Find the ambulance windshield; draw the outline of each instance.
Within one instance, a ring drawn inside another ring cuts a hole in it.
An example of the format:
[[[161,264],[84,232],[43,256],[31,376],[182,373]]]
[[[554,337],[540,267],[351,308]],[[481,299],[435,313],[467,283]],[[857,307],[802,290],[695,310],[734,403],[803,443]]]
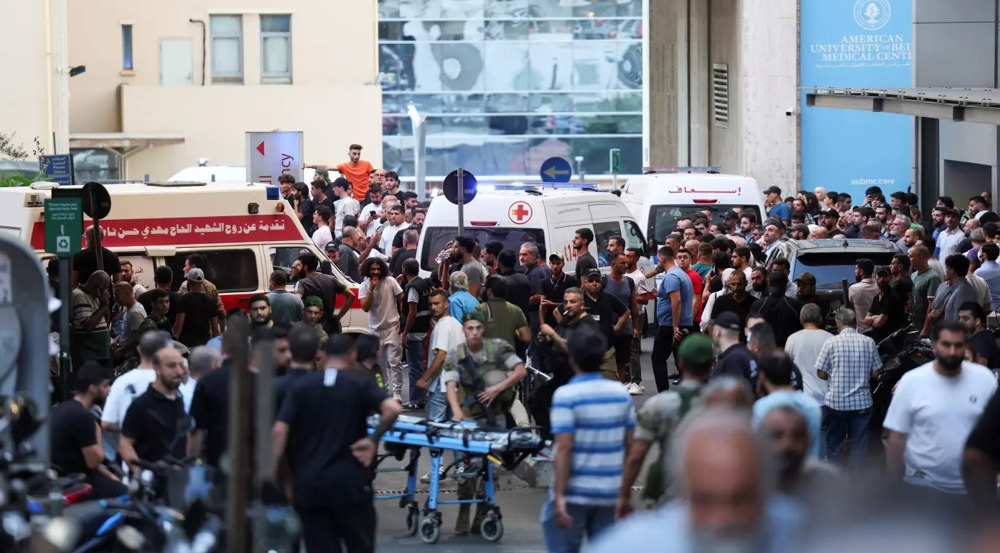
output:
[[[488,242],[497,241],[503,243],[505,249],[510,249],[517,253],[522,245],[529,242],[544,245],[544,232],[540,229],[523,228],[479,227],[466,227],[464,234],[478,240],[481,246],[485,246]],[[454,227],[428,227],[425,232],[420,253],[420,265],[422,269],[434,271],[443,257],[443,251],[449,242],[456,237],[458,230]],[[518,262],[517,269],[524,270]]]

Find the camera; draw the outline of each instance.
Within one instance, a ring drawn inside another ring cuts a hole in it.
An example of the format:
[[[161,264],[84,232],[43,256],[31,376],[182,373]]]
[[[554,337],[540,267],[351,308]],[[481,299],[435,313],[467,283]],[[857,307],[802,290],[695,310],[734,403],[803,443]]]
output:
[[[800,111],[798,107],[790,107],[785,110],[785,115],[789,117],[800,114]]]

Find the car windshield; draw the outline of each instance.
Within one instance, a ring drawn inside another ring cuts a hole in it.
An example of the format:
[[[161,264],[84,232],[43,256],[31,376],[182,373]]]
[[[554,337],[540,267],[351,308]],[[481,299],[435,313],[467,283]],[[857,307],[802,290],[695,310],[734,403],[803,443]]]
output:
[[[733,209],[741,209],[743,213],[752,213],[756,215],[758,223],[762,220],[757,206],[732,204],[712,204],[710,205],[658,205],[651,208],[648,226],[646,234],[647,238],[655,239],[658,244],[662,244],[667,236],[676,229],[678,220],[686,217],[694,220],[699,216],[697,212],[706,211],[712,212],[712,222],[722,223],[722,214]]]
[[[481,246],[493,241],[498,241],[504,243],[504,248],[519,252],[521,245],[530,242],[544,245],[544,232],[540,229],[466,227],[463,234],[477,240]],[[447,243],[455,239],[457,229],[453,227],[429,227],[425,231],[420,253],[420,265],[422,269],[433,271],[437,268],[440,256]],[[517,269],[523,270],[518,260]]]
[[[821,252],[805,252],[799,253],[792,271],[794,278],[798,278],[802,273],[812,273],[816,278],[817,288],[840,288],[842,279],[847,279],[848,284],[855,284],[855,266],[858,259],[865,258],[871,259],[876,267],[889,266],[896,252],[891,251],[879,252],[871,252],[860,254],[856,252],[836,252],[825,251]]]

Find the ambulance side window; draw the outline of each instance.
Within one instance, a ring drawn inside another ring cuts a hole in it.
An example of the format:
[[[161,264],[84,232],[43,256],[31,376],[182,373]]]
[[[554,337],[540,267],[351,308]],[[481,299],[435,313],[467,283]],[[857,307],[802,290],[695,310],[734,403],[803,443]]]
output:
[[[183,281],[183,269],[186,257],[196,253],[202,255],[205,259],[205,277],[216,286],[219,292],[237,292],[256,291],[258,287],[258,269],[255,251],[251,249],[229,249],[227,250],[193,250],[180,252],[173,256],[164,258],[164,263],[173,269],[173,289],[178,289]]]
[[[118,255],[120,263],[130,262],[134,275],[134,281],[141,285],[148,290],[155,288],[154,277],[154,260],[143,253],[122,253]]]
[[[625,239],[626,245],[626,249],[631,248],[639,248],[642,252],[642,256],[647,256],[646,252],[645,241],[641,232],[637,224],[633,221],[625,220],[624,223],[625,232],[623,236]]]
[[[292,264],[298,259],[304,248],[300,245],[296,246],[285,246],[269,247],[268,249],[272,270],[282,270],[290,274]]]
[[[594,223],[593,227],[595,238],[595,243],[597,251],[598,266],[608,266],[607,255],[607,246],[611,237],[620,235],[621,230],[618,222],[606,222],[604,223]]]

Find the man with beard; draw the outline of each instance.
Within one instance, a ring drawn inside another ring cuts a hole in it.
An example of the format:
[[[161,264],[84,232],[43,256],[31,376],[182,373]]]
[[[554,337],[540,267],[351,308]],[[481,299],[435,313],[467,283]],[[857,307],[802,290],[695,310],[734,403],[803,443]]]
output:
[[[318,272],[320,262],[318,257],[310,252],[301,255],[292,268],[293,278],[296,282],[294,293],[301,298],[312,295],[317,296],[322,299],[325,308],[323,324],[327,334],[339,333],[341,328],[340,321],[349,311],[355,299],[355,294],[335,277]],[[345,299],[340,310],[336,310],[336,299],[339,294]]]
[[[380,259],[368,259],[361,265],[361,274],[366,278],[358,291],[362,309],[368,314],[368,321],[371,332],[379,337],[382,347],[382,361],[380,365],[386,369],[392,397],[402,403],[403,376],[402,357],[402,345],[397,304],[403,297],[403,291],[397,281],[390,276],[388,266]]]
[[[110,388],[107,370],[95,363],[85,363],[77,371],[75,377],[76,391],[73,397],[54,408],[49,418],[51,462],[53,467],[60,476],[83,474],[87,477],[85,482],[93,488],[89,499],[101,499],[115,497],[128,493],[128,488],[102,466],[105,456],[100,428],[91,411],[94,406],[103,406]]]
[[[798,299],[789,297],[785,295],[788,279],[784,273],[778,273],[771,278],[766,294],[754,302],[750,310],[750,314],[755,314],[765,319],[774,329],[777,346],[783,348],[789,336],[802,329],[798,316],[803,305]]]
[[[959,215],[955,210],[951,209],[944,212],[945,228],[938,234],[937,241],[938,252],[936,257],[940,260],[944,260],[949,256],[955,253],[959,253],[959,244],[966,239],[966,235],[959,226]]]
[[[986,328],[986,314],[981,305],[975,302],[966,302],[959,307],[958,321],[964,325],[968,332],[968,343],[966,359],[991,369],[1000,369],[1000,349],[992,332]]]
[[[467,277],[468,292],[474,297],[478,299],[481,286],[485,284],[486,276],[484,267],[473,254],[476,247],[475,241],[470,236],[460,236],[455,239],[455,244],[450,259],[451,263],[460,263],[460,269]],[[447,280],[442,276],[442,282]]]
[[[883,267],[876,270],[876,283],[878,287],[878,292],[864,320],[865,325],[873,327],[869,335],[878,343],[901,328],[906,320],[905,302],[891,289],[889,270]]]
[[[750,285],[748,292],[754,299],[758,299],[764,296],[767,291],[769,284],[769,279],[770,275],[768,269],[761,267],[755,267],[751,270],[749,279]]]
[[[958,320],[958,307],[969,301],[978,302],[978,294],[966,279],[970,263],[967,257],[961,254],[953,254],[945,259],[945,278],[936,291],[924,324],[921,336],[928,337],[932,324],[940,319]]]
[[[872,329],[864,323],[864,319],[871,307],[873,301],[878,292],[878,287],[874,277],[874,264],[869,258],[861,258],[856,261],[855,272],[856,283],[850,286],[848,292],[849,300],[858,317],[857,326],[858,332],[866,333]]]
[[[118,451],[123,460],[135,469],[140,467],[135,463],[139,460],[154,463],[167,456],[179,459],[184,457],[186,446],[185,436],[188,429],[182,423],[186,416],[183,399],[177,390],[187,375],[184,358],[177,349],[171,344],[156,352],[152,359],[156,377],[146,392],[136,398],[130,405],[123,421]]]
[[[899,297],[902,300],[908,311],[911,304],[914,285],[910,276],[911,270],[911,263],[908,253],[894,255],[889,268],[890,274],[892,278],[890,285],[892,289]]]
[[[249,303],[251,324],[250,332],[265,328],[271,328],[274,324],[271,318],[271,314],[270,301],[266,294],[254,294],[250,299]]]
[[[760,354],[757,358],[757,372],[760,384],[759,388],[766,394],[755,402],[753,408],[753,422],[756,427],[773,408],[780,406],[792,406],[805,417],[807,424],[807,445],[810,458],[818,458],[820,453],[820,435],[822,414],[820,404],[802,391],[796,390],[793,383],[797,370],[789,356],[779,349]]]
[[[705,410],[683,427],[670,446],[677,456],[671,467],[670,480],[677,484],[681,498],[660,508],[635,515],[602,534],[588,550],[592,553],[604,553],[648,550],[652,543],[665,552],[688,553],[711,551],[757,551],[762,552],[795,550],[793,540],[804,519],[798,504],[772,494],[763,443],[755,438],[747,415],[743,412],[715,406]]]
[[[796,289],[795,296],[803,305],[811,303],[818,305],[821,310],[821,316],[824,321],[829,313],[829,302],[822,299],[816,294],[816,287],[817,283],[816,278],[812,273],[804,272],[799,275],[795,280]]]
[[[715,302],[710,318],[715,319],[725,312],[731,312],[737,315],[739,319],[741,328],[745,323],[755,299],[748,294],[746,289],[747,281],[743,271],[735,271],[730,275],[728,286],[730,293],[718,296]]]
[[[987,368],[964,360],[966,349],[966,328],[957,321],[947,320],[933,325],[932,340],[935,357],[933,361],[906,373],[898,383],[883,426],[890,431],[887,449],[887,466],[889,475],[913,487],[914,495],[918,498],[957,506],[964,503],[966,491],[961,472],[962,452],[965,442],[997,387],[996,378]]]
[[[824,462],[809,458],[810,445],[818,441],[819,435],[813,433],[809,427],[806,414],[793,403],[785,400],[770,405],[758,415],[759,400],[754,407],[753,424],[759,435],[768,442],[772,449],[771,454],[777,465],[777,491],[786,496],[802,501],[812,509],[827,507],[830,495],[837,492],[844,483],[837,470]]]

